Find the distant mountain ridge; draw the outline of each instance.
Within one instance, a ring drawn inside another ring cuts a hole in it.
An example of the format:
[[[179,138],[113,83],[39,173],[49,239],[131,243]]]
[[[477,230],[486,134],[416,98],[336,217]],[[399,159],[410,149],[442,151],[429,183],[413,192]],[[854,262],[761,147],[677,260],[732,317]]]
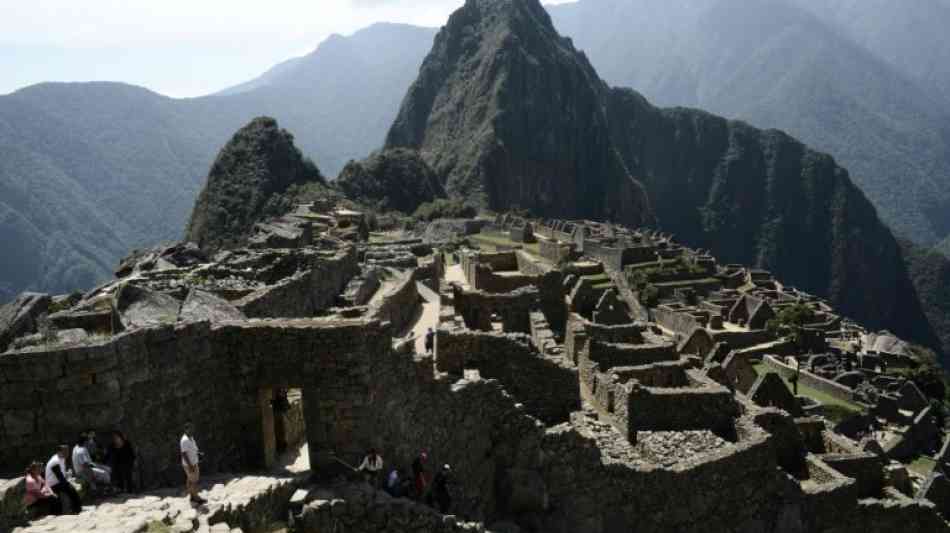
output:
[[[21,290],[65,291],[93,285],[110,277],[117,263],[130,249],[181,238],[190,210],[217,153],[233,133],[259,115],[272,116],[294,134],[301,149],[333,177],[351,159],[359,159],[381,145],[403,96],[430,46],[435,30],[380,23],[346,37],[334,36],[312,53],[275,69],[253,83],[216,95],[187,99],[171,99],[139,87],[113,83],[40,84],[0,97],[0,243],[6,251],[0,265],[0,302],[10,301]]]
[[[885,219],[900,234],[922,244],[932,244],[950,234],[950,109],[935,98],[935,94],[889,62],[852,39],[854,32],[845,31],[828,16],[817,15],[792,0],[582,0],[573,4],[548,6],[558,29],[573,38],[605,79],[615,85],[635,88],[659,105],[697,107],[764,127],[779,128],[836,157],[848,169]],[[905,36],[924,55],[945,40],[933,35],[923,38]],[[798,0],[826,6],[852,4],[851,15],[866,11],[865,2]],[[881,12],[904,10],[902,3],[893,3]],[[922,0],[915,7],[936,3],[932,0]]]

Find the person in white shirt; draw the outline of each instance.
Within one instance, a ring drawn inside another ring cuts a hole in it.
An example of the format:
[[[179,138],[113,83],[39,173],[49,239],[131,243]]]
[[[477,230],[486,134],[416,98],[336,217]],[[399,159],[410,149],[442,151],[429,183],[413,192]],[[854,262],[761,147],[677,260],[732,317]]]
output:
[[[107,488],[111,482],[110,469],[93,461],[93,456],[89,449],[87,435],[81,434],[74,447],[72,453],[72,459],[73,469],[77,478],[87,485],[93,494],[99,491],[98,483],[102,483]]]
[[[58,447],[58,452],[51,457],[47,463],[45,469],[45,477],[47,485],[60,499],[60,501],[64,501],[64,494],[70,501],[70,507],[72,512],[76,514],[80,513],[82,509],[81,501],[79,495],[66,477],[66,459],[69,452],[69,445],[62,445]]]
[[[374,488],[379,488],[381,485],[381,480],[380,476],[383,469],[383,459],[377,452],[375,448],[371,448],[357,469],[359,471],[366,472],[367,480]]]
[[[186,489],[189,495],[191,502],[198,504],[203,504],[207,502],[199,496],[199,482],[200,478],[199,461],[199,452],[197,444],[193,436],[193,425],[190,423],[186,423],[184,429],[184,433],[180,440],[180,450],[182,463],[186,476]]]

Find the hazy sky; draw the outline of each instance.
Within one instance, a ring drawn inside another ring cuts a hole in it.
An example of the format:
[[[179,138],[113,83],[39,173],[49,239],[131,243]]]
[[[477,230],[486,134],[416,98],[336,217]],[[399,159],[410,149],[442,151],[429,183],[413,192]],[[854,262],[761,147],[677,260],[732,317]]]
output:
[[[283,60],[309,52],[331,33],[347,34],[378,21],[402,22],[439,27],[464,0],[31,0],[0,0],[0,95],[41,81],[120,81],[144,86],[168,96],[182,97],[204,95],[250,79]]]

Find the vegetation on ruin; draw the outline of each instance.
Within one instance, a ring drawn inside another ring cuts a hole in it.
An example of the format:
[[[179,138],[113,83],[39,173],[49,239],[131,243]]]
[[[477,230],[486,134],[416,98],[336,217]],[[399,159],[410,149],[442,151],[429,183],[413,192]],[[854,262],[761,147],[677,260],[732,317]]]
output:
[[[445,193],[435,174],[416,151],[403,149],[377,151],[362,161],[349,161],[334,184],[350,199],[372,207],[380,212],[393,210],[408,214],[412,213],[425,204],[430,204],[438,199],[444,198]],[[427,220],[433,220],[434,209]]]
[[[424,203],[418,206],[413,213],[413,218],[419,221],[430,222],[434,220],[441,219],[474,218],[478,213],[477,208],[458,199],[449,199],[439,198],[432,201]]]
[[[794,342],[799,343],[801,339],[802,329],[806,324],[813,323],[815,319],[815,314],[813,309],[807,305],[799,302],[780,310],[775,318],[769,320],[766,324],[766,329],[773,334],[777,336],[787,335],[792,338]]]
[[[806,383],[799,382],[797,389],[798,395],[810,398],[822,404],[818,409],[819,413],[827,418],[834,423],[840,422],[857,414],[864,413],[864,408],[858,404],[841,400],[825,392],[807,385]],[[753,365],[757,374],[761,375],[763,373],[771,370],[762,362]],[[794,385],[790,379],[780,375],[791,392],[795,390]]]

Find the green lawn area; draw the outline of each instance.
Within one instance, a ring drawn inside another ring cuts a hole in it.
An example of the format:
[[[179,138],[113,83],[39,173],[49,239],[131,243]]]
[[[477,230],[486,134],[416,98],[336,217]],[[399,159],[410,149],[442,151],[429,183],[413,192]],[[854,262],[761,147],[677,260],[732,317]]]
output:
[[[833,422],[839,422],[853,415],[862,413],[864,410],[860,405],[842,400],[834,397],[822,391],[800,383],[798,387],[798,395],[808,397],[820,402],[822,406],[819,412]],[[758,374],[768,371],[768,367],[763,363],[757,363],[752,366]],[[792,384],[788,379],[783,378],[790,390],[795,390]]]
[[[931,457],[920,455],[909,464],[907,468],[924,476],[928,476],[937,464]]]
[[[539,259],[544,260],[540,254],[539,243],[533,243],[528,244],[520,243],[516,243],[510,239],[507,235],[496,232],[484,232],[468,236],[481,249],[488,251],[497,251],[498,246],[506,246],[511,247],[520,246],[523,250]]]

